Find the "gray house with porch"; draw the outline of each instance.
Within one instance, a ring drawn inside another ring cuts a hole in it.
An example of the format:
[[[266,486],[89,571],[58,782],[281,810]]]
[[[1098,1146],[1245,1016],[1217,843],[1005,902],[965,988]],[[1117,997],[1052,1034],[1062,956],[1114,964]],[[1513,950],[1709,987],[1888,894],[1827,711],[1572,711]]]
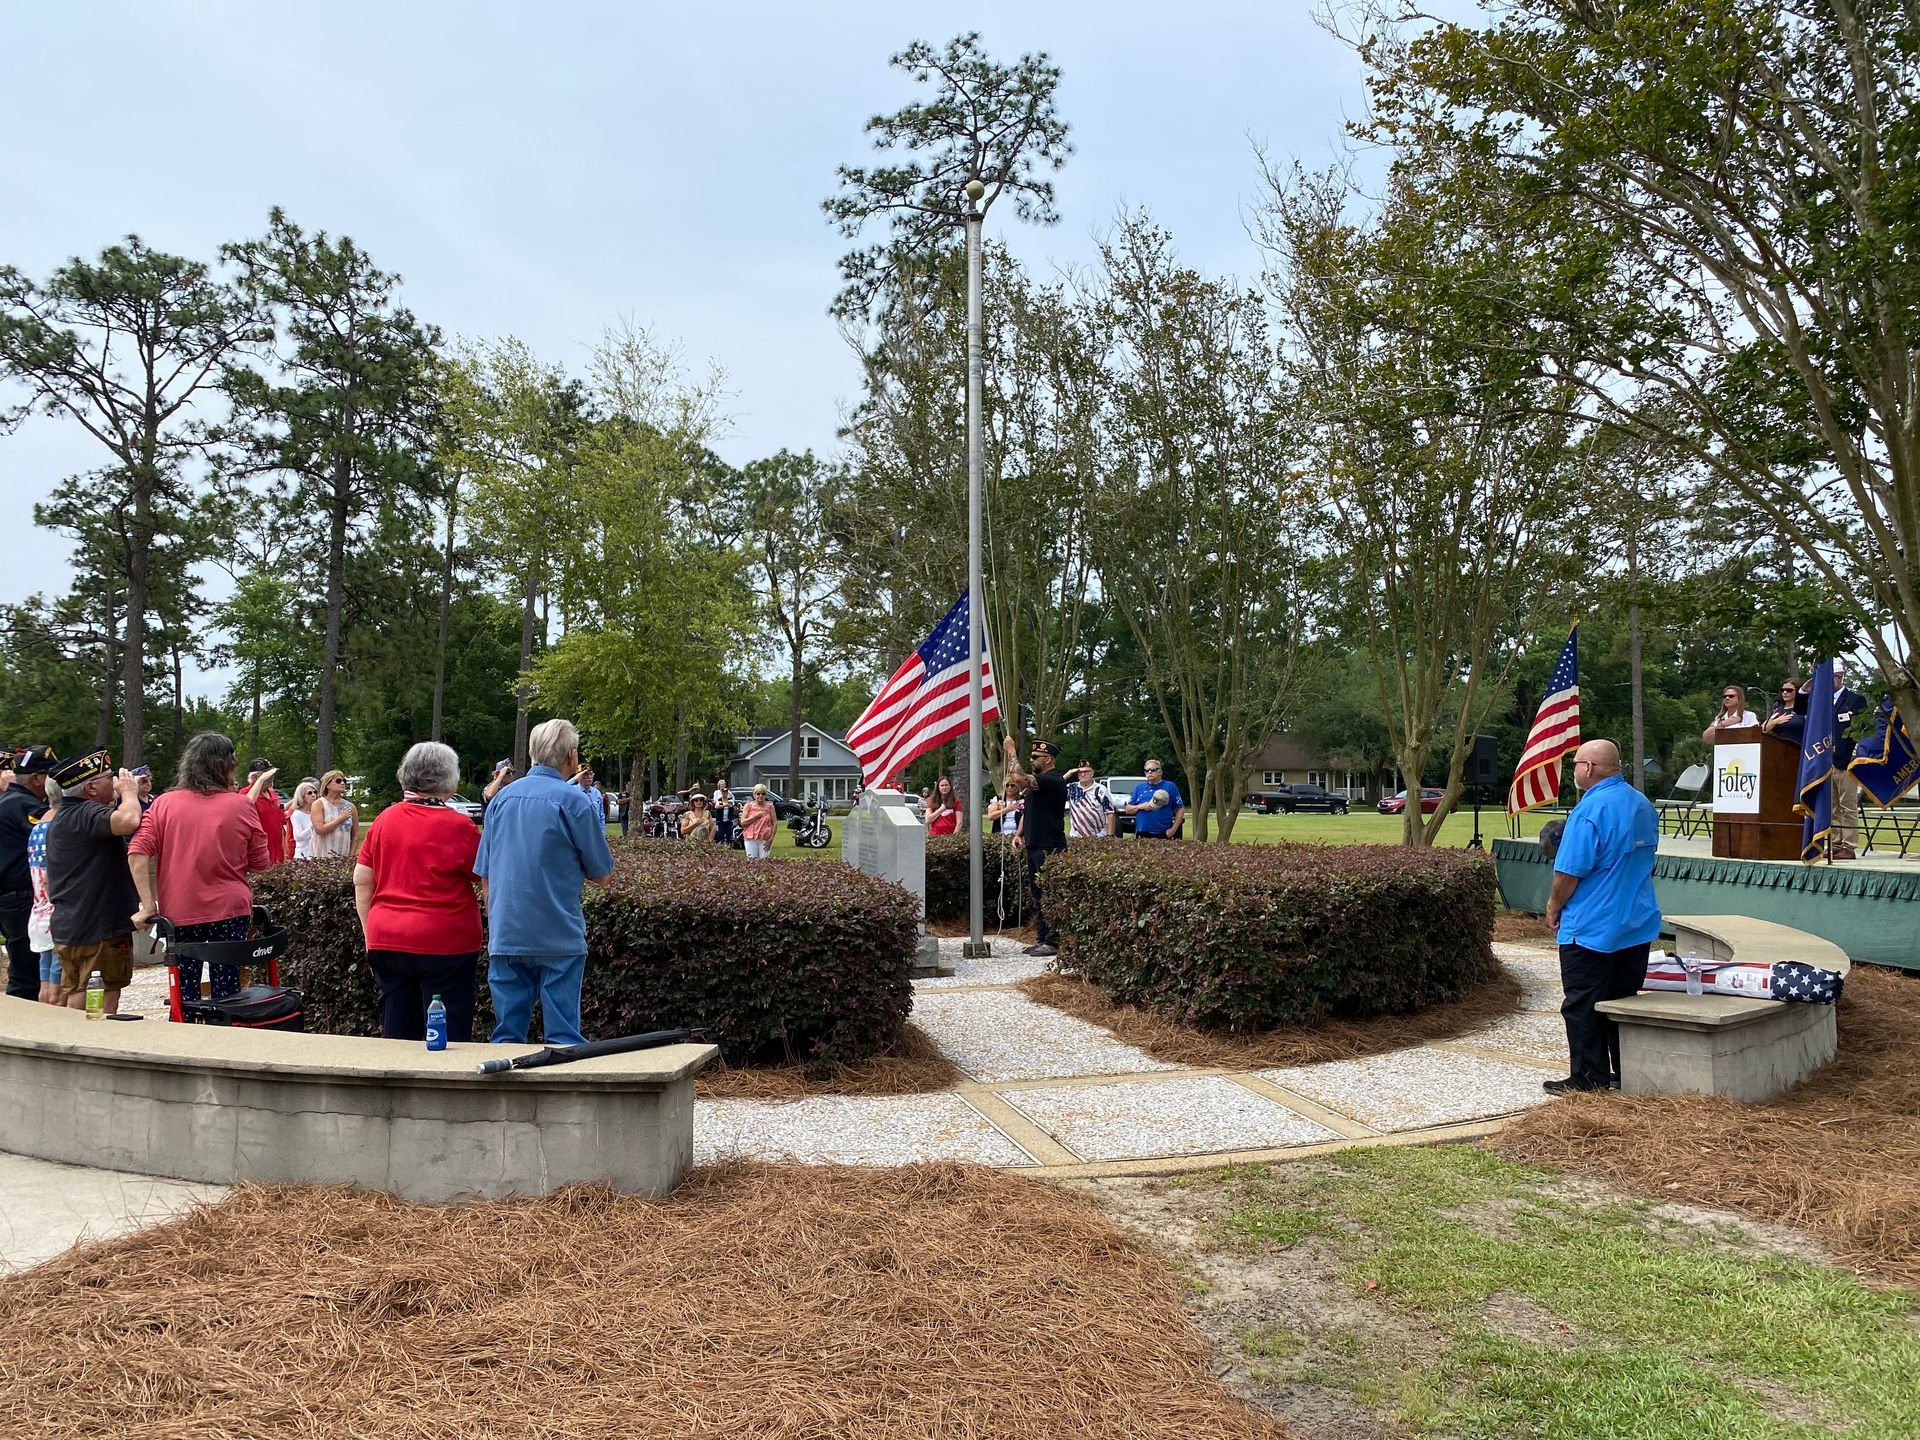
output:
[[[844,742],[844,732],[832,732],[803,722],[799,730],[799,794],[791,798],[807,799],[817,797],[829,806],[850,804],[861,778],[861,763]],[[779,728],[736,737],[737,752],[728,769],[727,784],[736,795],[761,782],[784,795],[787,789],[791,743],[789,729]]]

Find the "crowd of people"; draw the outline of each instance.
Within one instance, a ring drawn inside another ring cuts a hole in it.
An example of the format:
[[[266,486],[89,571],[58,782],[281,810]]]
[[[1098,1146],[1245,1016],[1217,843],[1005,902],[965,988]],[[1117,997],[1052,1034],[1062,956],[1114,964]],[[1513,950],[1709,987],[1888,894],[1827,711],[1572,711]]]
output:
[[[185,744],[172,785],[157,795],[147,767],[116,770],[104,749],[64,761],[45,745],[0,751],[0,930],[7,946],[9,995],[80,1009],[92,974],[101,976],[107,1013],[116,1013],[133,971],[135,938],[164,917],[182,994],[202,994],[196,943],[246,940],[254,918],[253,876],[281,863],[351,857],[356,914],[387,1037],[420,1039],[432,999],[442,1000],[449,1040],[470,1041],[483,951],[496,1014],[493,1041],[525,1041],[537,1000],[550,1043],[577,1043],[586,944],[582,889],[612,876],[611,800],[580,760],[578,731],[561,719],[534,728],[525,775],[499,761],[483,792],[482,826],[454,806],[461,774],[457,753],[437,741],[411,746],[397,769],[402,798],[365,827],[340,770],[302,778],[284,801],[272,786],[279,769],[263,756],[241,767],[231,739],[208,731]],[[987,811],[988,822],[1026,854],[1039,934],[1029,953],[1052,956],[1058,939],[1046,916],[1040,872],[1047,858],[1070,843],[1113,838],[1123,815],[1145,840],[1175,835],[1185,808],[1177,786],[1150,759],[1146,778],[1123,802],[1095,777],[1090,760],[1061,773],[1057,745],[1036,740],[1024,771],[1008,738],[1006,786]],[[776,805],[763,783],[741,804],[721,779],[712,789],[689,787],[677,829],[689,842],[740,843],[751,859],[767,859],[777,828]],[[922,796],[929,834],[961,834],[965,818],[962,794],[945,775]],[[239,968],[204,966],[216,1002],[240,990]]]

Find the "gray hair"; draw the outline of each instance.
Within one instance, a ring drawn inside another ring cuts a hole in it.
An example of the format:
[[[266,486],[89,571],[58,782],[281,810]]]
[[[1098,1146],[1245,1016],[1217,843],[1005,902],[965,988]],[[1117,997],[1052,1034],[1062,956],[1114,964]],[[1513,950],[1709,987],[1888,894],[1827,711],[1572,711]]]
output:
[[[45,793],[44,798],[50,810],[57,808],[61,805],[65,792],[49,775],[45,782]]]
[[[176,774],[176,787],[203,793],[222,793],[232,788],[237,761],[234,744],[230,738],[217,732],[200,732],[190,738],[183,749]]]
[[[558,769],[565,761],[569,753],[578,750],[579,736],[577,728],[565,719],[556,718],[535,726],[529,738],[529,759],[531,763]]]
[[[397,770],[397,778],[403,789],[423,794],[444,795],[457,790],[459,781],[459,763],[457,753],[445,743],[430,741],[416,743],[406,752]]]

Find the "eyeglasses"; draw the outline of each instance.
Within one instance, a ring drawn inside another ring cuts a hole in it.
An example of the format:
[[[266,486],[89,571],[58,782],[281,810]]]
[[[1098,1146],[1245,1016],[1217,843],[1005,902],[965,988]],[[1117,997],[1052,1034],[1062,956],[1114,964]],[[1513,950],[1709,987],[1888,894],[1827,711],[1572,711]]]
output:
[[[1576,759],[1573,763],[1575,769],[1585,766],[1592,768],[1596,762]]]

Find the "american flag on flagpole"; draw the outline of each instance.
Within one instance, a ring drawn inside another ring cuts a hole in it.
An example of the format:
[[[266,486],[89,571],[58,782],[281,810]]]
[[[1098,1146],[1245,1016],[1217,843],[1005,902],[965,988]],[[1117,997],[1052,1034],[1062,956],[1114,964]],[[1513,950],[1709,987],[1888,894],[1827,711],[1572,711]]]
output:
[[[1576,622],[1551,672],[1546,694],[1537,711],[1510,787],[1507,812],[1511,817],[1540,805],[1553,803],[1559,796],[1562,759],[1580,744],[1580,712],[1577,661],[1577,626]]]
[[[898,777],[915,758],[966,733],[969,726],[969,596],[965,591],[932,633],[901,665],[847,733],[846,743],[861,761],[864,787],[880,786]],[[981,636],[983,723],[1001,715],[993,687],[985,631]]]

